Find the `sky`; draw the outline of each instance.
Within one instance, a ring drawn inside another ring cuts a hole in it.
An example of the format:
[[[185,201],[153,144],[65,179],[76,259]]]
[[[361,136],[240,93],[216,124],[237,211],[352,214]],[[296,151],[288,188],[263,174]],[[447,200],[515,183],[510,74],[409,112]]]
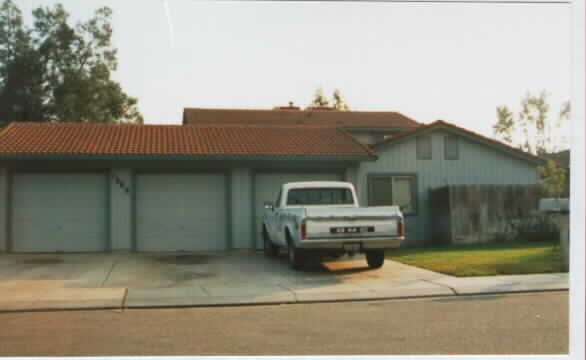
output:
[[[286,105],[290,101],[303,107],[308,105],[316,89],[321,87],[329,97],[335,88],[340,90],[353,110],[376,111],[397,111],[426,124],[441,119],[491,137],[492,127],[496,121],[496,106],[508,105],[518,112],[521,99],[529,92],[536,94],[544,90],[549,92],[553,119],[562,103],[570,99],[571,51],[571,6],[567,4],[394,3],[308,2],[222,2],[187,0],[62,1],[73,22],[89,18],[98,6],[109,6],[113,11],[113,41],[118,50],[118,68],[113,76],[128,94],[139,98],[139,108],[148,124],[180,124],[184,107],[223,108],[269,108]],[[15,0],[28,20],[33,7],[57,3],[48,0]]]

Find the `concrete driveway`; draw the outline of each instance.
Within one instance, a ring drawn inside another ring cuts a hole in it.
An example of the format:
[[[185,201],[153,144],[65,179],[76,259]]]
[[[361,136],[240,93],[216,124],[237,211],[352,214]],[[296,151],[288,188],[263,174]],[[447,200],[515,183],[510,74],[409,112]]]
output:
[[[226,253],[156,253],[146,254],[124,253],[100,254],[4,254],[0,256],[0,311],[29,310],[105,308],[121,309],[130,307],[197,306],[282,303],[399,298],[421,296],[457,295],[461,293],[475,293],[538,290],[567,290],[568,274],[557,274],[461,279],[390,261],[380,269],[374,270],[369,269],[363,256],[344,258],[315,265],[302,272],[291,271],[285,256],[267,259],[259,252],[233,252]]]

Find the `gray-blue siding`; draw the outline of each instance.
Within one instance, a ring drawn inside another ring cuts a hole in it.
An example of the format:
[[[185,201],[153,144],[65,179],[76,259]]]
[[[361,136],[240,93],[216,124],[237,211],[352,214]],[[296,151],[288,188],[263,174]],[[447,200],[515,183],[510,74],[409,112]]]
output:
[[[439,129],[430,133],[432,140],[432,160],[417,160],[416,155],[416,141],[414,136],[402,142],[377,148],[379,159],[374,162],[362,162],[358,170],[358,191],[363,205],[367,205],[368,193],[368,185],[367,178],[369,174],[383,173],[394,174],[415,173],[417,177],[417,204],[418,210],[416,215],[407,216],[406,223],[407,238],[405,242],[405,246],[415,246],[427,244],[431,241],[430,236],[430,223],[429,190],[448,185],[481,184],[539,184],[539,178],[535,164],[529,162],[489,146],[475,142],[463,137],[459,137],[459,160],[445,160],[444,153],[444,137],[450,133]]]

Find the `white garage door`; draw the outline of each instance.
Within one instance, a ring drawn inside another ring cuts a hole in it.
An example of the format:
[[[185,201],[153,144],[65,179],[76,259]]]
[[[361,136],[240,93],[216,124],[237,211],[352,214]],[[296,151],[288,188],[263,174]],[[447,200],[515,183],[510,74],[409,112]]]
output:
[[[210,251],[225,250],[227,241],[226,184],[226,176],[222,174],[138,174],[136,178],[136,247],[138,251]]]
[[[105,174],[79,174],[16,173],[13,178],[12,217],[12,230],[11,234],[12,248],[13,252],[53,252],[57,251],[72,252],[106,251],[108,242],[107,219],[107,179]]]
[[[255,205],[256,224],[255,243],[257,248],[262,248],[261,234],[262,228],[262,217],[264,213],[264,201],[275,201],[281,187],[284,183],[302,181],[340,181],[344,179],[340,173],[311,173],[257,173],[255,176]]]

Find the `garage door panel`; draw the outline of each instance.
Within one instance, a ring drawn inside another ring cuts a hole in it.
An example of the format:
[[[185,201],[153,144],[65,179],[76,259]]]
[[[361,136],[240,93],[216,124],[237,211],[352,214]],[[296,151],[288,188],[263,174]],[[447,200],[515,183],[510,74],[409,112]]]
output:
[[[69,252],[102,251],[107,250],[107,182],[105,174],[84,174],[72,173],[64,174],[29,173],[14,175],[13,184],[12,215],[12,236],[13,252],[49,252],[58,251]]]
[[[211,251],[224,250],[226,246],[227,227],[226,208],[226,176],[222,174],[142,174],[137,177],[137,251]]]
[[[303,173],[266,173],[262,172],[255,175],[255,200],[256,224],[255,243],[257,248],[262,248],[261,236],[262,230],[262,219],[264,212],[264,202],[269,201],[274,202],[282,185],[289,182],[310,181],[339,181],[343,180],[342,174],[338,173],[305,172]]]

